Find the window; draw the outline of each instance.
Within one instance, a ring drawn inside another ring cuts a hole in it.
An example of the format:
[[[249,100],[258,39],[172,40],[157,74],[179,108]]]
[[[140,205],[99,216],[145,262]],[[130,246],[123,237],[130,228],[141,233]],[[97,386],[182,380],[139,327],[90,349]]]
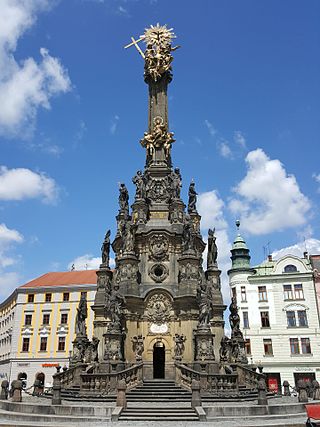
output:
[[[305,310],[300,310],[296,313],[298,313],[298,317],[299,327],[308,327],[308,324],[306,312]]]
[[[243,313],[243,327],[244,329],[248,329],[249,327],[249,322],[248,313],[249,312],[245,311]]]
[[[303,287],[302,284],[295,284],[294,287],[294,298],[297,299],[304,299]]]
[[[232,298],[233,296],[236,300],[237,295],[236,297],[236,289],[234,286],[232,289]]]
[[[287,316],[287,326],[290,327],[296,327],[296,320],[295,311],[288,311],[286,312]]]
[[[30,338],[26,337],[23,338],[22,347],[22,352],[28,352],[29,350]]]
[[[251,355],[251,344],[250,339],[245,339],[245,351],[246,355]]]
[[[264,352],[265,356],[273,356],[273,352],[272,341],[271,339],[263,339],[264,348]]]
[[[46,313],[44,314],[43,315],[43,325],[49,325],[50,321],[50,314]]]
[[[66,313],[61,313],[61,322],[59,323],[63,324],[67,324],[68,322],[68,314]]]
[[[41,337],[40,344],[40,351],[46,351],[47,349],[47,337]]]
[[[262,311],[261,313],[260,311],[261,321],[261,326],[264,327],[268,327],[269,329],[270,325],[269,316],[269,312],[267,311]]]
[[[292,265],[288,265],[284,267],[284,272],[286,273],[297,272],[297,270],[296,266]]]
[[[246,292],[246,288],[245,286],[241,286],[241,300],[242,302],[246,302],[247,300]]]
[[[283,286],[284,296],[284,300],[291,300],[293,299],[292,286],[293,285],[285,285]]]
[[[301,338],[301,344],[302,354],[311,354],[310,338]]]
[[[33,303],[34,301],[34,294],[28,294],[28,298],[27,299],[28,303]]]
[[[266,286],[259,286],[258,289],[259,301],[267,301],[267,293]]]
[[[59,337],[58,342],[58,351],[65,351],[65,337]]]
[[[32,315],[30,314],[26,314],[25,317],[25,325],[31,325],[32,323]]]
[[[85,296],[83,297],[87,298],[87,291],[82,291],[81,293],[81,297]]]
[[[50,293],[46,293],[45,296],[45,302],[51,302],[52,298],[52,294]]]
[[[298,354],[300,353],[299,346],[299,342],[298,338],[290,338],[290,346],[291,354]]]
[[[63,301],[69,301],[70,294],[68,293],[70,292],[66,292],[64,293],[63,294]]]

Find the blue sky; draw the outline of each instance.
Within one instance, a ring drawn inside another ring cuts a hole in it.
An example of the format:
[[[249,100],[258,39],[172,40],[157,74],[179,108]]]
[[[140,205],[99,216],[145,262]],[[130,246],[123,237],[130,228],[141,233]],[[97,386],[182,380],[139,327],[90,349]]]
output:
[[[114,237],[118,182],[126,182],[132,198],[134,191],[131,179],[137,170],[144,167],[145,154],[139,143],[147,126],[147,87],[144,82],[142,59],[134,48],[124,49],[130,38],[142,34],[145,27],[158,22],[173,27],[181,48],[174,53],[173,72],[175,77],[169,88],[170,130],[175,133],[176,142],[173,147],[173,163],[182,169],[185,201],[190,179],[195,179],[205,236],[208,226],[217,228],[220,267],[225,271],[229,268],[229,248],[236,233],[234,220],[241,218],[241,230],[251,250],[253,265],[263,261],[265,245],[278,256],[288,251],[301,255],[306,245],[310,253],[320,253],[319,203],[320,175],[319,157],[320,67],[320,5],[318,1],[277,0],[205,0],[196,2],[159,0],[1,0],[0,11],[0,299],[4,298],[17,286],[48,271],[65,270],[74,262],[77,269],[95,267],[99,264],[100,248],[106,229],[111,228]]]

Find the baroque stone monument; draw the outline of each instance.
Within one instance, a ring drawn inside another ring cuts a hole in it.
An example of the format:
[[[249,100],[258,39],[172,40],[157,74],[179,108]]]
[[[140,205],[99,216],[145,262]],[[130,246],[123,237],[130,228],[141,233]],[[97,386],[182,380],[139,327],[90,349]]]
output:
[[[206,246],[200,232],[200,216],[197,210],[197,195],[195,183],[190,182],[187,207],[181,197],[182,179],[180,169],[172,165],[171,152],[174,136],[169,127],[167,90],[172,78],[172,54],[179,46],[171,46],[175,36],[172,30],[158,24],[146,29],[143,35],[125,47],[135,46],[144,61],[144,79],[149,88],[148,126],[140,142],[145,152],[145,166],[143,170],[138,170],[132,180],[137,188],[130,207],[127,186],[122,182],[119,187],[119,210],[116,217],[117,229],[114,239],[110,244],[110,230],[106,234],[101,248],[102,262],[97,273],[97,290],[93,309],[95,314],[94,327],[94,340],[90,343],[85,333],[86,303],[82,298],[78,309],[72,366],[87,362],[86,372],[83,367],[79,375],[73,374],[73,385],[76,377],[82,393],[111,393],[115,388],[115,382],[126,380],[127,387],[134,387],[142,379],[162,378],[174,379],[182,385],[190,388],[192,380],[197,380],[207,392],[217,389],[236,390],[238,386],[237,370],[242,363],[241,380],[244,384],[249,377],[251,389],[257,381],[253,371],[242,367],[248,363],[244,351],[244,341],[239,326],[239,318],[235,299],[230,305],[231,338],[225,337],[223,316],[226,307],[223,303],[217,259],[218,252],[214,228],[209,230],[206,268],[203,267],[203,253]],[[115,269],[111,270],[109,264],[111,245],[115,255]],[[68,370],[60,376],[68,387]],[[146,46],[145,52],[140,47],[138,42],[144,42]]]
[[[167,89],[172,79],[172,52],[178,48],[171,45],[175,36],[172,30],[158,24],[147,29],[143,35],[126,47],[135,46],[144,60],[144,78],[149,90],[148,126],[140,142],[146,153],[145,169],[138,170],[132,180],[136,187],[134,199],[130,210],[128,192],[124,183],[119,186],[119,212],[117,216],[117,233],[112,244],[116,260],[115,269],[112,273],[108,267],[108,232],[102,247],[102,262],[98,277],[98,288],[94,307],[95,314],[94,335],[100,339],[99,356],[106,363],[134,362],[139,359],[145,364],[145,375],[150,378],[157,376],[157,365],[164,364],[162,371],[166,378],[174,378],[174,363],[176,359],[191,363],[210,362],[218,370],[220,341],[224,335],[223,313],[226,308],[222,301],[214,231],[209,230],[209,245],[207,271],[203,270],[202,254],[205,248],[205,244],[200,233],[200,216],[197,211],[197,194],[194,181],[190,183],[187,209],[180,195],[182,179],[179,168],[172,168],[171,149],[175,140],[169,126]],[[144,53],[138,44],[139,40],[146,43]],[[142,344],[145,351],[137,353]]]

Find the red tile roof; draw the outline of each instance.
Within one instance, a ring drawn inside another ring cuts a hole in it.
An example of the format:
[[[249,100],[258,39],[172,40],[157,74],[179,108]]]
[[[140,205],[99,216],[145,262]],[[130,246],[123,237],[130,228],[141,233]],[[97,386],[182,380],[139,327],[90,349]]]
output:
[[[30,288],[39,287],[56,286],[79,285],[86,284],[96,284],[97,282],[96,270],[85,270],[83,271],[54,272],[47,273],[21,286],[21,288]]]

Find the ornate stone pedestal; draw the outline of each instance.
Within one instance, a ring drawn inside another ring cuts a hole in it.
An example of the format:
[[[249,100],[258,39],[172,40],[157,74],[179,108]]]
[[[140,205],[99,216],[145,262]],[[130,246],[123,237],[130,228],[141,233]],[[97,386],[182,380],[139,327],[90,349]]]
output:
[[[113,327],[112,324],[109,324],[109,331],[103,335],[104,337],[105,348],[103,365],[108,367],[107,371],[110,372],[114,371],[118,371],[124,368],[124,356],[123,352],[124,344],[124,336],[119,327]]]

